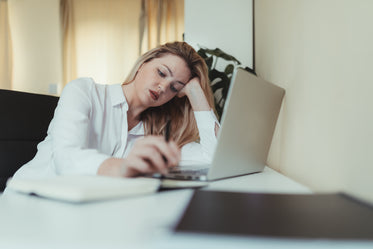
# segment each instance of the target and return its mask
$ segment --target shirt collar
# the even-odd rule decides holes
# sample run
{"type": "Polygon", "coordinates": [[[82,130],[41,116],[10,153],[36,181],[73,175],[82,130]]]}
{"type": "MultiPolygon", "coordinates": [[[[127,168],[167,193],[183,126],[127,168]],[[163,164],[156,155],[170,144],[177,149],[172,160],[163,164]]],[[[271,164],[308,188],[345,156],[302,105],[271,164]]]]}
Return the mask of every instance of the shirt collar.
{"type": "Polygon", "coordinates": [[[132,128],[129,132],[130,135],[143,136],[144,136],[144,126],[142,121],[140,121],[136,126],[132,128]]]}
{"type": "Polygon", "coordinates": [[[113,107],[118,105],[123,104],[126,109],[128,109],[128,104],[122,89],[121,84],[114,84],[112,85],[108,85],[108,93],[113,107]]]}
{"type": "MultiPolygon", "coordinates": [[[[123,104],[123,106],[127,111],[128,109],[128,104],[122,89],[121,84],[115,84],[111,85],[108,85],[108,93],[113,107],[118,105],[123,104]]],[[[129,131],[129,134],[139,136],[143,136],[144,134],[144,127],[143,122],[141,122],[138,124],[133,128],[129,131]]]]}

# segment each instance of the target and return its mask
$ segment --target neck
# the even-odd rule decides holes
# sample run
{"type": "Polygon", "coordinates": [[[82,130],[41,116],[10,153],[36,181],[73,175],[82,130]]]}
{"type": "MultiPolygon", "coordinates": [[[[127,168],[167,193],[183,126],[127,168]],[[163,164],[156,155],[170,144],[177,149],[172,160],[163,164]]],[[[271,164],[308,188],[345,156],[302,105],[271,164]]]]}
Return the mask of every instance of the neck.
{"type": "Polygon", "coordinates": [[[129,83],[131,84],[122,85],[122,89],[127,101],[128,105],[128,109],[127,113],[128,121],[134,122],[139,121],[140,115],[146,108],[143,106],[136,93],[136,90],[133,83],[129,83]]]}

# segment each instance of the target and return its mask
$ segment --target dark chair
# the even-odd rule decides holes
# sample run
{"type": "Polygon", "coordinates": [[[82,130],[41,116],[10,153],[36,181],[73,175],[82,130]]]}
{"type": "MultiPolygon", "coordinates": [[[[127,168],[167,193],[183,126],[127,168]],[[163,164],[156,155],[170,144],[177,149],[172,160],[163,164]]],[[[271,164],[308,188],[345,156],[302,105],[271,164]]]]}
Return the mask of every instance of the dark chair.
{"type": "Polygon", "coordinates": [[[48,127],[53,116],[59,97],[28,93],[0,89],[0,193],[4,190],[7,179],[12,176],[21,166],[29,161],[35,156],[37,149],[37,144],[43,140],[46,136],[48,127]]]}

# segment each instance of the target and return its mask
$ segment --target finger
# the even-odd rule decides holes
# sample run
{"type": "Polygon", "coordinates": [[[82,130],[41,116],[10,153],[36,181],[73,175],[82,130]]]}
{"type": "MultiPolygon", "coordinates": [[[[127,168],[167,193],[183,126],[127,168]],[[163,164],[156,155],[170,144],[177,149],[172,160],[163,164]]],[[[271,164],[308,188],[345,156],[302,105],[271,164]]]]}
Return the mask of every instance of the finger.
{"type": "Polygon", "coordinates": [[[167,163],[163,158],[159,151],[154,147],[146,147],[142,152],[142,158],[150,163],[152,167],[155,171],[163,173],[167,173],[167,163]]]}
{"type": "Polygon", "coordinates": [[[167,163],[163,158],[163,156],[153,143],[149,143],[145,144],[141,144],[141,148],[140,146],[136,148],[137,149],[132,151],[133,155],[146,161],[151,164],[151,166],[155,169],[153,170],[157,172],[166,173],[167,171],[167,163]]]}
{"type": "Polygon", "coordinates": [[[179,156],[177,146],[174,145],[174,141],[173,143],[172,141],[168,143],[164,141],[160,142],[153,145],[157,147],[156,148],[165,158],[167,162],[167,166],[175,166],[178,164],[179,160],[179,156]]]}
{"type": "Polygon", "coordinates": [[[134,157],[130,157],[126,158],[125,162],[123,166],[123,171],[122,175],[125,177],[133,177],[143,173],[151,172],[153,170],[152,169],[151,165],[140,157],[132,156],[134,157]]]}
{"type": "Polygon", "coordinates": [[[156,148],[159,152],[161,154],[166,158],[168,166],[176,166],[178,163],[180,159],[180,150],[177,145],[173,142],[167,143],[162,136],[149,136],[143,139],[142,140],[140,145],[139,143],[139,146],[144,147],[150,146],[156,148]]]}

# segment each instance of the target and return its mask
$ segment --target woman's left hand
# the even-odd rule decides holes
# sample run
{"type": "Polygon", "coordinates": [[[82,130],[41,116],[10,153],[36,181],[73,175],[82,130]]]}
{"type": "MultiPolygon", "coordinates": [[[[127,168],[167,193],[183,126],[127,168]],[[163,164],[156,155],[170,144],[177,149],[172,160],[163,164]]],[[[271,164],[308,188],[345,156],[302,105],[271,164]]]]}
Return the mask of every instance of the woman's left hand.
{"type": "Polygon", "coordinates": [[[200,80],[198,77],[194,77],[188,82],[186,84],[183,88],[177,95],[177,97],[181,98],[182,97],[187,96],[191,104],[194,111],[208,111],[212,108],[209,105],[205,95],[201,87],[200,80]]]}
{"type": "Polygon", "coordinates": [[[197,88],[198,91],[198,88],[201,88],[199,79],[198,77],[194,77],[188,82],[186,84],[182,89],[177,95],[177,97],[181,98],[182,97],[190,95],[192,91],[194,91],[193,89],[197,88]]]}

